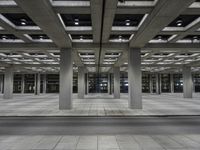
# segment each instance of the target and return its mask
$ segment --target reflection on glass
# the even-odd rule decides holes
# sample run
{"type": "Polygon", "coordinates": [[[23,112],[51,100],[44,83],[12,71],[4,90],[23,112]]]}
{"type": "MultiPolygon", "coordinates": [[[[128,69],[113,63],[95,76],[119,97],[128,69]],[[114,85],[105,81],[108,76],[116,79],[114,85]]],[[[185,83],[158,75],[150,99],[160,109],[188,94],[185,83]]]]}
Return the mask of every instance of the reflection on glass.
{"type": "Polygon", "coordinates": [[[181,92],[179,93],[183,92],[183,79],[182,74],[175,74],[173,75],[174,87],[174,92],[176,93],[178,93],[181,92]]]}
{"type": "Polygon", "coordinates": [[[151,92],[150,91],[150,75],[148,74],[142,74],[142,92],[147,93],[151,92]]]}
{"type": "Polygon", "coordinates": [[[33,74],[25,74],[24,77],[24,85],[25,83],[24,88],[24,93],[34,93],[35,85],[35,75],[33,74]]]}
{"type": "Polygon", "coordinates": [[[21,93],[22,87],[22,74],[14,74],[14,78],[13,87],[13,93],[21,93]]]}
{"type": "Polygon", "coordinates": [[[128,93],[128,73],[124,72],[120,74],[120,92],[123,93],[128,93]]]}
{"type": "Polygon", "coordinates": [[[170,89],[170,74],[161,74],[161,90],[163,93],[168,92],[172,91],[170,89]]]}
{"type": "Polygon", "coordinates": [[[88,76],[89,92],[90,93],[107,93],[108,91],[108,74],[103,74],[89,73],[88,76]]]}
{"type": "Polygon", "coordinates": [[[200,92],[200,74],[194,74],[193,78],[195,79],[193,79],[195,86],[194,85],[195,88],[195,92],[200,92]]]}

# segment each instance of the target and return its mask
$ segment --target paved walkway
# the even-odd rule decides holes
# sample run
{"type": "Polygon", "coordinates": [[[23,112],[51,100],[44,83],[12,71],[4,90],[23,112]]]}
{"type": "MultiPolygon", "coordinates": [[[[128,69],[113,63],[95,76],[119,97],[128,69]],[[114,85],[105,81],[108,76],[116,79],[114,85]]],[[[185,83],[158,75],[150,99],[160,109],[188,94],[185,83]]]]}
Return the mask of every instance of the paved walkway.
{"type": "Polygon", "coordinates": [[[0,95],[0,116],[137,116],[162,115],[200,115],[200,94],[196,93],[192,99],[186,99],[182,98],[182,94],[171,94],[153,95],[147,94],[143,95],[143,110],[134,110],[128,109],[128,94],[121,94],[121,99],[114,99],[109,95],[93,94],[95,95],[87,95],[85,99],[77,99],[77,95],[74,95],[73,102],[73,110],[58,110],[58,94],[48,94],[36,96],[34,95],[14,95],[14,98],[11,100],[6,100],[2,98],[2,95],[0,95]]]}
{"type": "Polygon", "coordinates": [[[0,149],[3,150],[200,150],[200,135],[156,135],[152,136],[144,135],[124,135],[106,136],[100,135],[102,136],[0,136],[0,149]]]}

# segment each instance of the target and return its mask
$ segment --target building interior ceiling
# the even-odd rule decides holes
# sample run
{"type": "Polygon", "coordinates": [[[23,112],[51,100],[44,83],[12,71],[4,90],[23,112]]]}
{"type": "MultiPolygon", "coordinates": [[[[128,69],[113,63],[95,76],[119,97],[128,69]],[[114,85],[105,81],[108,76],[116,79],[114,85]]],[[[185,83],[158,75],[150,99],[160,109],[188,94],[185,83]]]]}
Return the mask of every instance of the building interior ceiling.
{"type": "Polygon", "coordinates": [[[112,0],[28,0],[0,0],[0,72],[4,72],[4,69],[9,66],[14,66],[16,72],[59,72],[60,49],[72,49],[73,53],[73,68],[75,72],[79,66],[85,66],[89,72],[111,72],[113,67],[120,67],[120,71],[127,71],[128,63],[128,51],[137,48],[141,48],[141,66],[142,71],[153,72],[180,72],[183,65],[191,66],[193,72],[200,72],[200,0],[112,0]]]}

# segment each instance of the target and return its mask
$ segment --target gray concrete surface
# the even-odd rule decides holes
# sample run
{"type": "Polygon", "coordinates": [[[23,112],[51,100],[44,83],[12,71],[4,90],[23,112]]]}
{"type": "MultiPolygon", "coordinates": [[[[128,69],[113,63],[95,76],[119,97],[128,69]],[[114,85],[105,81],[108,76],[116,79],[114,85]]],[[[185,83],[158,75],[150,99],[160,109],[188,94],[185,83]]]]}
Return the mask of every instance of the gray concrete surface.
{"type": "Polygon", "coordinates": [[[77,99],[77,94],[74,94],[72,99],[73,105],[73,109],[69,110],[59,110],[59,94],[40,94],[38,97],[33,94],[15,94],[13,99],[8,100],[6,99],[2,99],[3,95],[0,95],[0,116],[157,116],[180,115],[200,115],[200,93],[195,93],[193,98],[184,98],[182,93],[177,94],[163,94],[159,95],[153,94],[143,94],[142,98],[143,100],[143,109],[140,110],[136,109],[128,109],[128,94],[121,94],[121,99],[113,99],[113,95],[105,94],[90,94],[85,96],[85,99],[77,99]]]}

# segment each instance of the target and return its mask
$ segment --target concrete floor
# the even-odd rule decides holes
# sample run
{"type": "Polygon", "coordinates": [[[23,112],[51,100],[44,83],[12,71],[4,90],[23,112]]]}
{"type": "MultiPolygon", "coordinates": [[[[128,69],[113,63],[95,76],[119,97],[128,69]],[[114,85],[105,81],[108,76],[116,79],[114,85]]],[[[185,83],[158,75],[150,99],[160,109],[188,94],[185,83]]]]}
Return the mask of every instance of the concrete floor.
{"type": "Polygon", "coordinates": [[[0,116],[148,116],[183,115],[200,115],[200,93],[194,93],[194,98],[190,99],[186,99],[182,98],[182,93],[177,94],[164,94],[160,95],[146,94],[143,95],[143,110],[134,110],[128,109],[128,94],[121,94],[121,99],[113,99],[111,95],[99,94],[88,95],[83,99],[77,99],[77,95],[73,95],[73,110],[58,110],[58,94],[48,94],[36,96],[34,95],[14,95],[14,98],[10,100],[6,100],[2,98],[2,95],[0,95],[0,116]]]}
{"type": "Polygon", "coordinates": [[[0,149],[5,150],[200,150],[200,135],[157,135],[153,136],[143,135],[126,135],[104,136],[43,136],[0,136],[0,149]]]}
{"type": "Polygon", "coordinates": [[[54,117],[55,118],[49,117],[0,117],[0,149],[3,150],[200,150],[200,128],[199,124],[200,120],[199,116],[194,117],[190,116],[191,117],[162,117],[124,118],[114,118],[104,117],[97,118],[89,117],[91,118],[84,117],[80,118],[54,117]]]}
{"type": "Polygon", "coordinates": [[[77,95],[74,95],[74,108],[71,110],[58,111],[58,94],[46,94],[37,96],[29,95],[14,95],[14,99],[10,100],[3,100],[1,94],[0,103],[0,130],[0,150],[200,150],[200,116],[183,116],[186,115],[200,115],[200,94],[195,94],[193,99],[183,99],[181,94],[171,94],[153,95],[147,94],[143,95],[143,102],[144,106],[143,110],[132,110],[128,109],[128,95],[121,93],[122,99],[114,99],[109,95],[89,95],[84,99],[77,99],[77,95]],[[101,117],[76,117],[78,116],[103,116],[101,117]],[[32,116],[52,116],[50,117],[30,117],[32,116]],[[110,116],[122,116],[120,117],[108,117],[110,116]],[[59,116],[69,116],[67,117],[57,117],[59,116]],[[173,116],[175,115],[184,115],[182,116],[173,116]],[[167,115],[173,115],[170,117],[167,115]]]}

